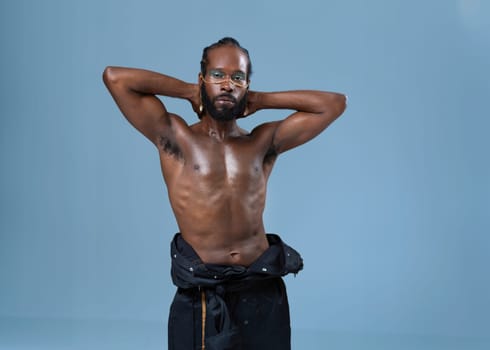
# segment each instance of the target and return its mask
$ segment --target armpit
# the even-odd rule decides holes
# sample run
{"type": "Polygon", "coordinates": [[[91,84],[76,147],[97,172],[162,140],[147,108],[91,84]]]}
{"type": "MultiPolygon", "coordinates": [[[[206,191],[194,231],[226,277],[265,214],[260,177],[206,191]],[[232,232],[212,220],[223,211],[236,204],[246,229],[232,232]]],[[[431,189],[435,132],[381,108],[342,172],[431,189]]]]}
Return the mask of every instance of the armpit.
{"type": "Polygon", "coordinates": [[[160,136],[158,140],[158,149],[163,152],[168,154],[176,158],[180,159],[184,158],[181,150],[175,142],[172,142],[169,138],[164,136],[160,136]]]}
{"type": "Polygon", "coordinates": [[[264,157],[264,163],[270,163],[274,162],[278,155],[278,153],[275,147],[275,146],[272,145],[268,150],[264,157]]]}

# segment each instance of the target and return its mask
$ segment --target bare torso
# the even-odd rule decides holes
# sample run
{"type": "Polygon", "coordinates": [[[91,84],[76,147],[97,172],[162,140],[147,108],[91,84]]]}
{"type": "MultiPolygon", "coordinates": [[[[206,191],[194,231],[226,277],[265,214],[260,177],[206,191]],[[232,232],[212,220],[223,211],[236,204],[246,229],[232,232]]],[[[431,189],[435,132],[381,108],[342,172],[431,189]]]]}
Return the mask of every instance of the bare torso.
{"type": "Polygon", "coordinates": [[[250,60],[245,50],[233,44],[224,44],[206,51],[205,69],[199,74],[199,84],[191,84],[163,74],[140,69],[117,67],[107,67],[104,72],[104,81],[119,107],[129,122],[159,148],[162,172],[168,189],[169,198],[182,236],[194,249],[205,263],[216,263],[248,266],[260,256],[268,247],[262,216],[265,204],[267,182],[277,155],[311,140],[321,132],[344,111],[346,99],[344,95],[330,92],[307,90],[268,92],[250,91],[249,86],[250,60]],[[295,111],[285,119],[259,125],[250,133],[238,128],[235,118],[248,117],[261,109],[278,109],[295,111]],[[189,101],[201,120],[190,127],[180,116],[169,113],[157,95],[185,99],[189,101]]]}
{"type": "Polygon", "coordinates": [[[248,266],[260,256],[268,247],[262,216],[265,206],[266,186],[276,155],[270,152],[270,134],[266,125],[251,133],[238,129],[233,133],[222,139],[197,123],[190,127],[183,127],[178,147],[162,137],[159,147],[162,171],[168,190],[169,198],[182,236],[194,249],[205,263],[215,263],[248,266]]]}

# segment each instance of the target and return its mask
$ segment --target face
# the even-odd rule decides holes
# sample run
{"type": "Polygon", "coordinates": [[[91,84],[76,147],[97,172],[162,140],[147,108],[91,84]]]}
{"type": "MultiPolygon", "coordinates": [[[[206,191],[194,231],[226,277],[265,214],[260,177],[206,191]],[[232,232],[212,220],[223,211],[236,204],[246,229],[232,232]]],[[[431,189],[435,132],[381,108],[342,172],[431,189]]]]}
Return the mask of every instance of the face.
{"type": "Polygon", "coordinates": [[[248,83],[247,70],[248,60],[246,56],[240,49],[233,46],[224,46],[210,50],[208,54],[208,63],[205,76],[201,80],[201,93],[203,106],[210,116],[219,121],[227,121],[232,120],[243,115],[246,107],[246,96],[248,89],[248,83]]]}

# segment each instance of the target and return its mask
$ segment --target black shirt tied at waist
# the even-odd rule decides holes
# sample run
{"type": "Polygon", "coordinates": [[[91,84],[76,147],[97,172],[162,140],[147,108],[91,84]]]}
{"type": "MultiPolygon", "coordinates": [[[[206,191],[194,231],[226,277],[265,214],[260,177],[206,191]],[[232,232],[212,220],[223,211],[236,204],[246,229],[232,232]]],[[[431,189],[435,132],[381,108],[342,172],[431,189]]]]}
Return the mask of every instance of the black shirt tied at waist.
{"type": "Polygon", "coordinates": [[[303,267],[303,260],[298,252],[283,242],[279,236],[275,234],[266,234],[269,244],[269,248],[253,263],[248,267],[237,265],[228,265],[204,264],[192,247],[182,238],[181,234],[177,233],[171,243],[171,253],[172,259],[171,274],[173,282],[177,287],[186,289],[198,287],[213,288],[220,286],[226,289],[238,290],[246,286],[248,281],[256,281],[269,278],[285,276],[290,273],[297,274],[303,267]]]}
{"type": "Polygon", "coordinates": [[[234,323],[226,302],[226,293],[243,291],[249,288],[257,288],[260,294],[261,283],[284,276],[290,273],[297,274],[303,267],[303,261],[298,252],[284,243],[277,234],[266,234],[270,247],[253,263],[247,267],[236,265],[205,264],[190,245],[182,238],[181,234],[177,233],[171,243],[171,255],[172,259],[171,274],[173,283],[182,290],[192,290],[205,292],[206,307],[208,314],[206,318],[214,320],[213,325],[219,325],[211,330],[206,326],[206,349],[239,349],[239,331],[234,323]]]}

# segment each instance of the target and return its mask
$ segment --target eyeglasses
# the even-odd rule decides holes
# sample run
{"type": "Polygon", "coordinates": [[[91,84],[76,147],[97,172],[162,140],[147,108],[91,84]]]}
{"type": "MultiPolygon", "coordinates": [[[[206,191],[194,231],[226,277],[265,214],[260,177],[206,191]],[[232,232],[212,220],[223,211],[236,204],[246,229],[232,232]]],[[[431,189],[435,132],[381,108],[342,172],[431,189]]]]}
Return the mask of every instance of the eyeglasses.
{"type": "Polygon", "coordinates": [[[235,72],[229,75],[221,70],[217,69],[210,69],[206,75],[206,77],[202,77],[202,80],[206,83],[217,84],[221,84],[228,80],[235,86],[243,88],[249,86],[246,78],[246,74],[240,71],[235,72]]]}

